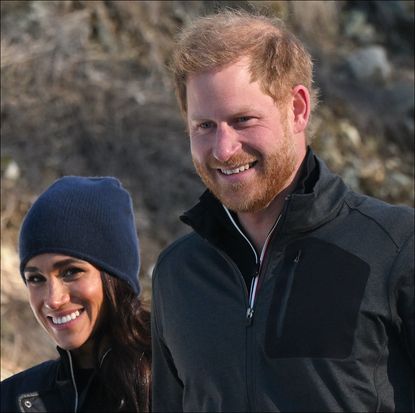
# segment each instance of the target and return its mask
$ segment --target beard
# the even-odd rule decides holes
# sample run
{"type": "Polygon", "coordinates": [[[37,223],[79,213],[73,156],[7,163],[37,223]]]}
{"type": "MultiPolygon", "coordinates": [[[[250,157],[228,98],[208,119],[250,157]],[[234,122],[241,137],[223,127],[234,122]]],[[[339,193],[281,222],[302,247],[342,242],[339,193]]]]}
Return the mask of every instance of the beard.
{"type": "Polygon", "coordinates": [[[202,163],[193,158],[193,162],[197,172],[206,186],[224,206],[235,212],[256,212],[266,208],[281,191],[291,182],[287,182],[293,174],[296,168],[298,157],[294,144],[294,137],[285,132],[281,145],[276,152],[265,155],[255,151],[249,153],[245,151],[231,158],[225,163],[218,163],[211,154],[206,162],[202,163]],[[237,165],[252,163],[253,159],[257,161],[255,167],[255,177],[238,183],[226,183],[220,180],[218,168],[228,168],[237,165]]]}

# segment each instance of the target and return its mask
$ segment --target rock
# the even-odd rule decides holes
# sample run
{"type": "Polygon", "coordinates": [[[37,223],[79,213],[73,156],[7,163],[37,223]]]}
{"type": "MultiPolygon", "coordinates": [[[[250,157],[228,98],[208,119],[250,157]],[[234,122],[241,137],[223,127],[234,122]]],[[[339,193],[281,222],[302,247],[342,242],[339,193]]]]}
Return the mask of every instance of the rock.
{"type": "Polygon", "coordinates": [[[357,192],[362,192],[362,190],[360,186],[360,182],[356,168],[355,168],[351,166],[347,166],[343,169],[342,176],[342,177],[345,183],[353,190],[357,192]]]}
{"type": "Polygon", "coordinates": [[[366,15],[363,11],[359,10],[353,10],[347,14],[344,26],[344,32],[347,37],[354,39],[358,41],[363,44],[367,44],[373,42],[375,39],[376,34],[375,30],[373,26],[367,22],[366,15]]]}
{"type": "Polygon", "coordinates": [[[16,161],[13,160],[9,162],[4,172],[4,176],[5,178],[10,180],[15,181],[20,177],[20,169],[16,161]]]}
{"type": "Polygon", "coordinates": [[[374,25],[379,34],[380,32],[388,47],[392,47],[395,53],[407,53],[413,49],[414,25],[414,5],[413,1],[396,1],[372,0],[370,1],[356,1],[352,3],[352,7],[364,12],[367,16],[367,20],[374,25]]]}
{"type": "Polygon", "coordinates": [[[360,135],[358,130],[347,120],[343,120],[339,122],[339,130],[342,136],[341,137],[346,139],[346,143],[351,145],[353,148],[358,149],[361,145],[362,143],[360,135]]]}
{"type": "Polygon", "coordinates": [[[382,102],[381,110],[384,115],[382,120],[385,126],[386,135],[390,141],[394,142],[406,150],[414,151],[414,135],[415,131],[414,118],[415,107],[414,88],[414,83],[413,79],[404,79],[396,82],[392,83],[385,89],[381,100],[382,102]]]}
{"type": "Polygon", "coordinates": [[[398,171],[394,171],[389,175],[389,179],[391,186],[391,187],[396,186],[400,188],[409,189],[410,189],[412,185],[412,181],[411,178],[398,171]]]}
{"type": "MultiPolygon", "coordinates": [[[[379,185],[384,183],[385,179],[385,167],[382,161],[378,159],[371,159],[362,166],[360,170],[360,178],[367,181],[370,181],[372,185],[379,185]]],[[[374,194],[375,192],[375,188],[372,188],[374,194]]]]}
{"type": "Polygon", "coordinates": [[[347,65],[352,75],[358,80],[386,80],[390,77],[392,70],[391,66],[387,57],[386,51],[382,46],[374,45],[372,46],[364,47],[351,54],[347,59],[347,65]]]}
{"type": "Polygon", "coordinates": [[[413,203],[414,199],[414,193],[413,182],[412,178],[398,171],[394,171],[389,173],[386,177],[386,181],[383,187],[383,194],[384,198],[389,197],[395,200],[395,203],[399,203],[404,201],[405,199],[407,204],[409,199],[413,203]]]}

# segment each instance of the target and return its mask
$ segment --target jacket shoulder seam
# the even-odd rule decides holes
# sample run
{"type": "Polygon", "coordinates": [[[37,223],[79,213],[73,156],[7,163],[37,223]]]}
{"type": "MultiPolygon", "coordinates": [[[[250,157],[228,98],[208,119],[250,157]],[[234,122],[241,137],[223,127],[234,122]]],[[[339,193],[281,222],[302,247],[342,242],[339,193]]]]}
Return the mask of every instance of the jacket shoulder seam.
{"type": "Polygon", "coordinates": [[[348,199],[344,199],[346,203],[350,209],[356,211],[363,216],[372,221],[382,230],[395,246],[397,248],[398,252],[401,248],[397,242],[395,240],[390,233],[381,222],[374,217],[364,212],[358,207],[351,205],[348,199]]]}

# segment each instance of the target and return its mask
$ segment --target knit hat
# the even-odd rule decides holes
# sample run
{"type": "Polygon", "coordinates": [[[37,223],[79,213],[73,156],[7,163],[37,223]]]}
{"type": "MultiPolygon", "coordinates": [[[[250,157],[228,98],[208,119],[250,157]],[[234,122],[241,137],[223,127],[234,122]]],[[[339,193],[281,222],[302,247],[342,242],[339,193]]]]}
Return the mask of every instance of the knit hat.
{"type": "Polygon", "coordinates": [[[84,260],[96,266],[100,269],[127,282],[137,295],[140,291],[138,276],[140,265],[139,246],[131,197],[116,178],[110,177],[91,177],[65,176],[52,184],[46,191],[42,193],[29,210],[21,226],[19,243],[20,265],[20,272],[22,276],[27,262],[34,256],[45,253],[61,253],[84,260]]]}

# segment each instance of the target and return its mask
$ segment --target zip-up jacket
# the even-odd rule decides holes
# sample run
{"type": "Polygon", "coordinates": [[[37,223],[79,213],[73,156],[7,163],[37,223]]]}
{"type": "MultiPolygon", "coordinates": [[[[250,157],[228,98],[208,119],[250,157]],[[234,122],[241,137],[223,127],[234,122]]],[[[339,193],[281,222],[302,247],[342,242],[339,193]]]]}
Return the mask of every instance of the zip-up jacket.
{"type": "Polygon", "coordinates": [[[311,189],[288,196],[281,214],[267,240],[261,254],[257,254],[232,213],[224,208],[208,190],[201,198],[200,202],[183,216],[182,220],[193,227],[192,232],[177,240],[160,255],[153,274],[152,325],[153,349],[153,409],[157,412],[277,412],[369,412],[414,411],[414,256],[414,217],[412,207],[396,206],[353,192],[309,150],[309,159],[314,158],[316,178],[311,189]]]}
{"type": "MultiPolygon", "coordinates": [[[[93,372],[84,384],[83,389],[78,389],[75,377],[77,372],[74,366],[70,352],[57,348],[60,355],[59,359],[47,361],[7,378],[0,383],[1,393],[1,412],[77,412],[108,411],[109,405],[98,379],[97,370],[93,372]]],[[[107,354],[106,352],[101,360],[101,366],[107,354]]]]}

